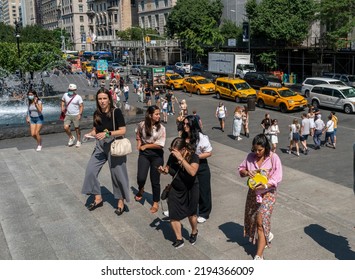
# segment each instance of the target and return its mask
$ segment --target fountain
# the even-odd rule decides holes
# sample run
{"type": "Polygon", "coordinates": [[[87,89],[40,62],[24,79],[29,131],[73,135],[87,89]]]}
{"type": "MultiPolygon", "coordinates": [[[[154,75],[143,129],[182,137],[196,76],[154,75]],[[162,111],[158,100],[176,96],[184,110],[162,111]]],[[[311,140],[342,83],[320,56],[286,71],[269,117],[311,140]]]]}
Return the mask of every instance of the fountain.
{"type": "MultiPolygon", "coordinates": [[[[68,73],[68,63],[62,60],[57,61],[48,65],[41,71],[33,73],[33,79],[26,77],[22,80],[16,75],[11,73],[0,67],[0,139],[3,139],[29,135],[28,126],[25,119],[27,111],[27,101],[26,96],[29,88],[34,88],[37,92],[43,103],[43,114],[45,119],[45,123],[42,130],[43,134],[63,131],[62,126],[62,121],[59,121],[61,98],[70,83],[76,84],[78,88],[78,93],[84,98],[84,109],[83,120],[80,125],[84,128],[92,128],[92,115],[96,107],[95,96],[98,88],[94,88],[89,85],[85,74],[81,73],[74,74],[68,73]]],[[[144,119],[144,114],[143,109],[128,105],[121,108],[125,116],[127,124],[144,119]]],[[[105,81],[107,87],[109,81],[105,81]]]]}

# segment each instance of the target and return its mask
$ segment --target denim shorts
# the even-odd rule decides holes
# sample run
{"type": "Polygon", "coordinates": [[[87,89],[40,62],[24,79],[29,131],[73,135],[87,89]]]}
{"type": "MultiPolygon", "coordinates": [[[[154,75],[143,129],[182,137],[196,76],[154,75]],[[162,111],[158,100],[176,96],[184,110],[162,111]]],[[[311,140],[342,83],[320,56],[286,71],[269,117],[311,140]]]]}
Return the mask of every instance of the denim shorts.
{"type": "Polygon", "coordinates": [[[43,115],[41,115],[37,117],[30,117],[30,124],[43,124],[44,122],[44,120],[43,115]]]}

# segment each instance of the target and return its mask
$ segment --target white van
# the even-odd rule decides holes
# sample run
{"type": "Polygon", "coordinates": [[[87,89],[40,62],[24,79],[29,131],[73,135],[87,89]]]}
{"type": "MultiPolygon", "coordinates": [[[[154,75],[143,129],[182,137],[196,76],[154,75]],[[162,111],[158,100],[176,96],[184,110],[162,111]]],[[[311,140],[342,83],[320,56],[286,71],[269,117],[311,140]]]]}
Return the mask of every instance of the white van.
{"type": "Polygon", "coordinates": [[[301,94],[304,96],[309,97],[310,90],[311,90],[313,86],[323,84],[334,84],[341,85],[345,86],[346,84],[339,80],[331,78],[321,77],[309,77],[311,78],[306,78],[304,82],[302,83],[301,94]]]}
{"type": "Polygon", "coordinates": [[[325,107],[342,110],[348,114],[355,112],[355,88],[347,86],[341,85],[337,85],[323,84],[321,85],[317,85],[312,88],[310,92],[310,96],[311,104],[315,107],[323,106],[325,107]]]}

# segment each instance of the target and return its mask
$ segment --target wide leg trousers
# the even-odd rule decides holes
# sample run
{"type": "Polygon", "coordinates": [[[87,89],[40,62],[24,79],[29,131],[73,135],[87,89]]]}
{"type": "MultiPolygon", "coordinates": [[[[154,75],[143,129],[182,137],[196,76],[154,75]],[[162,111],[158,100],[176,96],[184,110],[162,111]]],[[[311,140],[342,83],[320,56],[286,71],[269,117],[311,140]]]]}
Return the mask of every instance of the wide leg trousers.
{"type": "Polygon", "coordinates": [[[200,161],[199,168],[197,174],[197,176],[199,184],[199,216],[204,217],[204,218],[208,219],[212,209],[212,204],[211,183],[211,174],[207,159],[203,159],[201,160],[200,161]]]}
{"type": "Polygon", "coordinates": [[[108,161],[109,167],[110,169],[113,192],[115,199],[124,199],[128,202],[130,202],[129,181],[127,169],[126,165],[127,157],[128,156],[116,157],[111,156],[110,151],[110,147],[113,140],[109,142],[100,141],[96,141],[96,146],[87,165],[82,191],[83,194],[91,195],[92,194],[97,195],[101,195],[101,186],[99,181],[98,176],[103,165],[108,161]]]}

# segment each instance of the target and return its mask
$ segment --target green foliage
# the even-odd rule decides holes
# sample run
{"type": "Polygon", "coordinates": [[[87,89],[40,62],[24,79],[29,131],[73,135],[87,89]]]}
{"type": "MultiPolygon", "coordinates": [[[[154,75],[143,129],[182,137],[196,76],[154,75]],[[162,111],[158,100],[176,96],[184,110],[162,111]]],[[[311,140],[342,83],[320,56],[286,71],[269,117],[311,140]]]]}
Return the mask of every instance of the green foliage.
{"type": "Polygon", "coordinates": [[[269,53],[265,52],[258,55],[256,56],[258,57],[260,62],[267,68],[270,70],[274,70],[277,68],[276,53],[277,52],[271,52],[269,53]]]}
{"type": "Polygon", "coordinates": [[[323,25],[325,25],[326,29],[326,33],[323,35],[327,45],[335,49],[337,48],[346,47],[348,35],[355,27],[355,4],[354,0],[322,0],[319,6],[319,13],[318,17],[323,25]]]}
{"type": "Polygon", "coordinates": [[[154,29],[150,28],[146,29],[143,29],[139,27],[131,27],[133,28],[129,28],[123,31],[116,31],[116,34],[121,40],[126,41],[139,41],[143,39],[143,36],[147,36],[145,35],[149,33],[152,38],[151,34],[157,34],[158,36],[158,32],[154,29]]]}
{"type": "Polygon", "coordinates": [[[199,56],[203,55],[205,47],[209,46],[217,46],[225,41],[219,30],[219,25],[223,7],[221,0],[178,0],[168,18],[167,25],[167,32],[169,37],[176,37],[184,41],[186,48],[194,51],[199,56]]]}
{"type": "Polygon", "coordinates": [[[0,42],[15,42],[15,30],[12,26],[6,25],[4,23],[0,22],[0,42]]]}
{"type": "Polygon", "coordinates": [[[285,41],[288,45],[295,44],[299,44],[307,38],[311,25],[315,18],[315,4],[314,0],[295,0],[291,1],[287,0],[264,0],[257,4],[255,0],[249,0],[247,4],[247,13],[249,16],[252,36],[261,36],[273,40],[285,41]]]}
{"type": "Polygon", "coordinates": [[[241,41],[242,37],[242,28],[237,26],[236,25],[233,21],[229,20],[224,20],[220,27],[220,32],[224,39],[226,41],[231,38],[238,39],[238,41],[241,41]]]}

